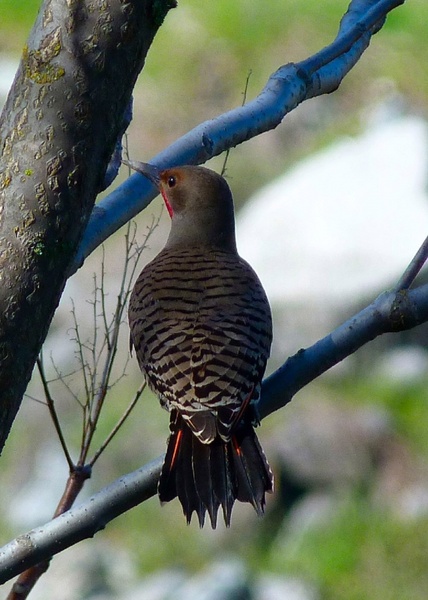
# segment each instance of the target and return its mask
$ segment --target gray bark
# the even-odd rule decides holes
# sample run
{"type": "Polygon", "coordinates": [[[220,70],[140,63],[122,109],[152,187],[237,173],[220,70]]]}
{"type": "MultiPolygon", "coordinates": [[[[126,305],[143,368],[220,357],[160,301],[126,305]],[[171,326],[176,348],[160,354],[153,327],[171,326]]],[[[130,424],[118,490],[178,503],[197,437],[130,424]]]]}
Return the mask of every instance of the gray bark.
{"type": "Polygon", "coordinates": [[[143,66],[146,54],[156,32],[169,9],[176,3],[172,0],[45,0],[24,50],[20,66],[0,120],[0,451],[4,444],[66,281],[70,266],[90,215],[110,157],[122,126],[123,115],[128,104],[136,78],[143,66]]]}

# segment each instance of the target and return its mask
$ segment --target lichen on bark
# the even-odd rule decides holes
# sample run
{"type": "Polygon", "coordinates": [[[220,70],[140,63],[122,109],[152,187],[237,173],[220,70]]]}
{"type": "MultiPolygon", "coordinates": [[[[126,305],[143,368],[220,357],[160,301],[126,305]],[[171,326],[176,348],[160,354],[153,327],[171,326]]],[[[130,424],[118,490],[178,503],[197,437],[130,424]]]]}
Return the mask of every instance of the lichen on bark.
{"type": "Polygon", "coordinates": [[[168,0],[113,0],[97,2],[90,0],[45,0],[23,52],[21,63],[0,120],[0,451],[3,446],[65,284],[69,267],[81,238],[122,125],[123,118],[134,84],[158,27],[173,3],[168,0]]]}

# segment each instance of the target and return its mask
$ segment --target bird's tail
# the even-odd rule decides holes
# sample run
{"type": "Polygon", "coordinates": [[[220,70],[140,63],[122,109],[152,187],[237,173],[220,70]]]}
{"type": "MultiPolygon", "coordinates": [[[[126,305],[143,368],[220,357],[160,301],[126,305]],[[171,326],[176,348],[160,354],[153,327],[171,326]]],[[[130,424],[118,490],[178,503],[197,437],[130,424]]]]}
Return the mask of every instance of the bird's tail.
{"type": "Polygon", "coordinates": [[[204,524],[205,514],[208,510],[212,527],[216,527],[218,508],[222,507],[225,523],[229,527],[234,500],[251,503],[259,516],[263,514],[265,505],[265,493],[273,490],[273,475],[250,421],[241,421],[232,434],[230,441],[225,442],[218,435],[212,443],[206,444],[201,443],[177,411],[172,411],[170,427],[171,431],[166,455],[159,482],[158,491],[161,502],[167,502],[178,496],[189,524],[194,510],[197,514],[200,526],[204,524]]]}

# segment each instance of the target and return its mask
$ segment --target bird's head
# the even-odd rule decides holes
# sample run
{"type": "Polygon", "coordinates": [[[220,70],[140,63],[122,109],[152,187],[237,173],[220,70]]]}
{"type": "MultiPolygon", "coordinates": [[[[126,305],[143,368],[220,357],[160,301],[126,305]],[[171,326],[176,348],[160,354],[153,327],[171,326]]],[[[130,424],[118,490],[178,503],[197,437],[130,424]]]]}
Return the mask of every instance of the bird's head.
{"type": "Polygon", "coordinates": [[[150,164],[134,161],[122,161],[128,166],[145,176],[157,187],[163,198],[167,209],[172,221],[171,233],[168,242],[168,246],[187,245],[207,245],[236,251],[233,200],[229,186],[223,177],[211,170],[203,167],[193,166],[174,167],[162,170],[150,164]]]}

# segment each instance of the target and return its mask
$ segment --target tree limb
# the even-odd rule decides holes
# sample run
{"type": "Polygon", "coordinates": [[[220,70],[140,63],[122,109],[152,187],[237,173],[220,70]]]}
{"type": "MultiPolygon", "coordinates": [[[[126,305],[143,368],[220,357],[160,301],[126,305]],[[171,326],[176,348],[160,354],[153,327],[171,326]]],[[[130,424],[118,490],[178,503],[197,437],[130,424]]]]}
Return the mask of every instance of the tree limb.
{"type": "Polygon", "coordinates": [[[407,330],[428,321],[428,284],[412,290],[389,291],[383,293],[371,304],[356,315],[352,317],[328,335],[309,348],[301,350],[291,357],[276,371],[263,382],[262,396],[259,406],[260,417],[263,418],[289,403],[296,393],[316,378],[369,342],[382,334],[407,330]]]}
{"type": "MultiPolygon", "coordinates": [[[[335,329],[332,333],[305,350],[301,350],[287,360],[285,364],[263,382],[259,411],[261,419],[289,403],[297,392],[331,367],[352,354],[359,348],[383,333],[408,329],[428,320],[428,284],[410,291],[384,292],[369,306],[335,329]]],[[[0,585],[23,570],[44,560],[85,538],[91,537],[114,518],[154,495],[163,460],[162,456],[136,471],[120,478],[77,507],[70,510],[54,520],[19,537],[0,549],[0,585]]]]}
{"type": "MultiPolygon", "coordinates": [[[[253,100],[218,117],[200,124],[149,161],[159,167],[187,164],[201,164],[228,149],[236,146],[262,133],[277,127],[288,113],[305,100],[331,92],[337,89],[346,75],[358,61],[370,42],[372,35],[378,31],[390,11],[402,4],[406,0],[353,0],[341,22],[338,34],[333,43],[313,56],[299,63],[286,64],[273,73],[261,93],[253,100]]],[[[88,255],[123,225],[146,207],[158,193],[146,178],[136,173],[94,207],[71,271],[75,272],[83,263],[88,255]]]]}
{"type": "Polygon", "coordinates": [[[46,560],[50,557],[84,539],[92,537],[108,523],[117,516],[139,504],[156,493],[156,488],[163,457],[160,457],[144,467],[120,478],[99,492],[89,500],[59,516],[46,524],[18,537],[0,550],[0,584],[4,583],[11,578],[32,566],[46,560]]]}

